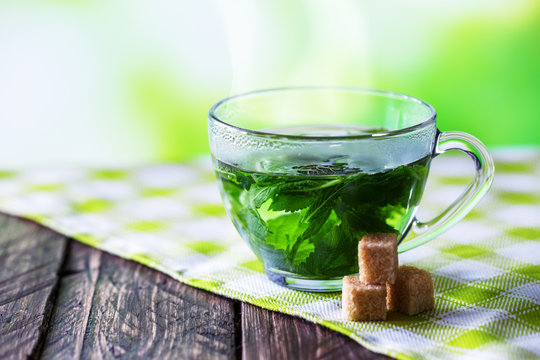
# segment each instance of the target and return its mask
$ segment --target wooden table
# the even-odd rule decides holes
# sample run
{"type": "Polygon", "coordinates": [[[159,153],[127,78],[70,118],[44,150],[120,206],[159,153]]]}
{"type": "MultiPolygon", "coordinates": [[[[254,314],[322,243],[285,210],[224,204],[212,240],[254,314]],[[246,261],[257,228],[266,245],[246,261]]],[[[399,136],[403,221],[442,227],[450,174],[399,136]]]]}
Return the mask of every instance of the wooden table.
{"type": "Polygon", "coordinates": [[[0,214],[0,359],[45,358],[151,358],[164,359],[169,358],[300,359],[323,358],[334,359],[382,359],[387,357],[371,352],[345,336],[302,319],[266,310],[185,285],[163,274],[139,264],[88,247],[32,222],[0,214]]]}

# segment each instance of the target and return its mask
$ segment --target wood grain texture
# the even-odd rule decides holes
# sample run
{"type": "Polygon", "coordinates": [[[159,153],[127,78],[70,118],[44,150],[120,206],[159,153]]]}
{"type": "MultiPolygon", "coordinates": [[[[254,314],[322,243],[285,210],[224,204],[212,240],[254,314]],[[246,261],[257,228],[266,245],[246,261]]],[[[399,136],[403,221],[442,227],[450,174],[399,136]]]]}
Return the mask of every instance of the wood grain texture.
{"type": "Polygon", "coordinates": [[[57,284],[59,280],[58,274],[64,260],[67,241],[63,236],[35,224],[9,216],[1,215],[0,220],[0,293],[0,359],[6,359],[33,358],[39,356],[55,298],[57,284]]]}
{"type": "Polygon", "coordinates": [[[69,254],[63,271],[56,303],[51,319],[42,355],[42,359],[75,359],[80,358],[95,287],[99,272],[101,261],[102,252],[76,242],[71,242],[69,248],[69,254]]]}
{"type": "Polygon", "coordinates": [[[108,254],[68,239],[32,222],[0,214],[0,359],[42,358],[47,359],[103,359],[120,358],[245,359],[296,359],[300,358],[319,359],[348,358],[382,359],[386,357],[371,352],[345,336],[310,322],[225,298],[182,284],[163,274],[139,264],[108,254]]]}
{"type": "Polygon", "coordinates": [[[193,359],[207,358],[224,359],[234,358],[236,353],[235,345],[236,341],[234,302],[207,292],[184,285],[165,275],[135,263],[107,254],[103,254],[93,297],[82,350],[82,357],[86,359],[110,359],[119,357],[136,358],[174,359],[181,358],[193,359]]]}
{"type": "Polygon", "coordinates": [[[249,304],[242,303],[242,339],[243,359],[378,359],[391,359],[384,355],[374,353],[363,347],[350,338],[319,325],[311,323],[305,320],[283,314],[262,309],[249,304]]]}

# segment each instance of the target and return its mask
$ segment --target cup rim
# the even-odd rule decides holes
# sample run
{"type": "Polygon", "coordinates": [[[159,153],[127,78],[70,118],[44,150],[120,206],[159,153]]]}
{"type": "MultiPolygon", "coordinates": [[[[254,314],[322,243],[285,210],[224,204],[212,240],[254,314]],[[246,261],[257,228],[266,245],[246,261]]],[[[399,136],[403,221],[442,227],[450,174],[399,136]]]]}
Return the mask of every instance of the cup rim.
{"type": "Polygon", "coordinates": [[[343,86],[294,86],[290,87],[285,87],[269,88],[251,91],[238,94],[227,97],[215,103],[209,110],[208,117],[214,121],[234,130],[245,134],[274,139],[284,139],[310,141],[331,140],[354,140],[361,139],[382,138],[409,133],[435,123],[436,119],[436,111],[430,104],[420,99],[407,95],[395,92],[383,90],[367,88],[343,86]],[[278,134],[257,130],[249,129],[233,125],[219,118],[216,114],[216,110],[222,105],[232,100],[277,92],[292,91],[309,91],[311,90],[330,90],[355,93],[354,92],[372,95],[391,97],[407,100],[427,107],[430,112],[428,118],[412,126],[388,131],[357,135],[321,136],[292,135],[286,134],[278,134]]]}

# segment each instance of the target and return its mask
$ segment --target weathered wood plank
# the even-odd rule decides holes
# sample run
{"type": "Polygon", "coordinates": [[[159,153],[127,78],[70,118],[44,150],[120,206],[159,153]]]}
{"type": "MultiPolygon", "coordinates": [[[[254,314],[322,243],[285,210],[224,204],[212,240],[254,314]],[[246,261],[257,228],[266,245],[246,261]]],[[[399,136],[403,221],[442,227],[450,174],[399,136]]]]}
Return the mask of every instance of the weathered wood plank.
{"type": "Polygon", "coordinates": [[[236,331],[234,301],[184,285],[163,274],[159,273],[144,266],[103,253],[82,350],[82,357],[90,359],[123,357],[132,358],[157,358],[161,359],[174,358],[236,358],[236,331]]]}
{"type": "Polygon", "coordinates": [[[26,221],[1,214],[0,220],[0,358],[5,359],[11,358],[15,359],[30,357],[35,357],[39,354],[55,298],[55,289],[59,280],[58,273],[64,260],[67,241],[64,237],[45,228],[26,221]]]}
{"type": "Polygon", "coordinates": [[[180,283],[162,274],[138,264],[116,257],[67,239],[43,227],[21,219],[0,215],[0,359],[38,357],[42,351],[43,358],[113,358],[121,356],[131,358],[235,358],[241,356],[246,359],[259,358],[354,358],[381,359],[386,357],[371,352],[346,337],[321,326],[296,318],[232,301],[180,283]],[[65,259],[65,248],[69,242],[69,256],[65,259]]]}
{"type": "Polygon", "coordinates": [[[311,323],[306,320],[259,308],[249,304],[242,303],[242,354],[244,359],[390,359],[383,355],[374,353],[363,347],[350,338],[319,325],[311,323]]]}
{"type": "Polygon", "coordinates": [[[72,240],[70,244],[68,258],[64,266],[55,308],[52,315],[42,355],[42,359],[75,359],[80,358],[93,296],[101,262],[102,252],[72,240]]]}

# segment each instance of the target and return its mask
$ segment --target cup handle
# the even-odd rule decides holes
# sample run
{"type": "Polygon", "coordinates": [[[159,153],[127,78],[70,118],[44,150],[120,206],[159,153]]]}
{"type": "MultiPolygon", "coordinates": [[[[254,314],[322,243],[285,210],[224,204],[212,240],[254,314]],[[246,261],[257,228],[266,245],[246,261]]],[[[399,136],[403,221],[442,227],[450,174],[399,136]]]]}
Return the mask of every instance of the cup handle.
{"type": "Polygon", "coordinates": [[[456,131],[439,133],[434,152],[434,157],[451,150],[459,150],[469,155],[476,165],[476,174],[474,180],[458,198],[446,209],[440,214],[428,222],[421,222],[414,216],[409,231],[406,235],[407,239],[402,241],[398,248],[398,252],[403,252],[412,249],[429,241],[446,231],[466,216],[488,191],[492,185],[495,169],[493,161],[485,146],[477,139],[473,136],[463,132],[457,132],[456,131]]]}

